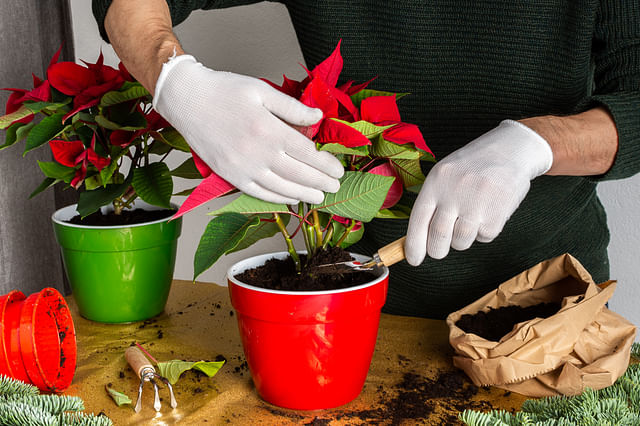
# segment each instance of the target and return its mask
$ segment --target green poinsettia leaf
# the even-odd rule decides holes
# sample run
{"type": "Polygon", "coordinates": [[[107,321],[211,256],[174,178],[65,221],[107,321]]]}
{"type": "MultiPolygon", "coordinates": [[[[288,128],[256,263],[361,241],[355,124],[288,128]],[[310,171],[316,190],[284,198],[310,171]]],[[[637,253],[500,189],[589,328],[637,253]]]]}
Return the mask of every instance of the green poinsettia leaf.
{"type": "Polygon", "coordinates": [[[115,390],[108,386],[105,386],[106,390],[109,395],[119,407],[123,405],[130,405],[132,404],[132,400],[125,394],[121,392],[115,390]]]}
{"type": "Polygon", "coordinates": [[[23,156],[53,139],[63,131],[65,127],[62,122],[62,119],[65,113],[57,113],[43,119],[31,129],[27,137],[25,149],[23,153],[23,156]]]}
{"type": "Polygon", "coordinates": [[[120,105],[116,105],[109,110],[113,116],[109,119],[101,114],[95,116],[96,123],[102,127],[111,130],[118,130],[133,131],[143,129],[146,127],[146,120],[142,114],[138,112],[120,111],[125,108],[118,108],[120,105]]]}
{"type": "Polygon", "coordinates": [[[71,102],[72,98],[70,96],[61,102],[49,102],[43,101],[37,102],[32,102],[28,101],[24,102],[24,106],[34,113],[37,113],[41,111],[45,110],[53,112],[63,112],[65,113],[69,111],[69,107],[65,107],[71,102]],[[60,111],[61,107],[64,110],[60,111]]]}
{"type": "Polygon", "coordinates": [[[416,160],[421,158],[428,153],[416,149],[409,144],[404,144],[402,145],[393,143],[385,140],[381,133],[373,142],[371,150],[372,154],[378,157],[381,157],[393,159],[401,159],[416,160]]]}
{"type": "Polygon", "coordinates": [[[326,144],[318,144],[316,145],[319,151],[326,151],[335,154],[344,154],[362,156],[367,156],[369,153],[369,146],[367,145],[352,148],[346,147],[337,143],[328,143],[326,144]]]}
{"type": "Polygon", "coordinates": [[[369,122],[361,120],[354,122],[349,122],[345,121],[335,118],[331,118],[331,120],[335,121],[348,126],[358,131],[362,134],[369,139],[376,137],[381,134],[385,130],[395,126],[396,124],[387,125],[383,126],[379,126],[369,122]]]}
{"type": "Polygon", "coordinates": [[[405,188],[408,192],[413,192],[411,193],[419,194],[420,190],[421,190],[423,185],[422,184],[418,184],[416,185],[415,185],[405,188]]]}
{"type": "Polygon", "coordinates": [[[102,188],[96,189],[92,191],[84,191],[80,193],[77,210],[81,217],[83,218],[98,210],[101,207],[109,204],[113,202],[113,200],[123,195],[131,185],[131,177],[129,177],[121,184],[109,184],[102,188]]]}
{"type": "Polygon", "coordinates": [[[158,162],[134,169],[133,176],[132,185],[138,195],[145,201],[150,204],[167,208],[171,208],[170,204],[170,200],[173,190],[173,183],[167,164],[162,162],[158,162]]]}
{"type": "Polygon", "coordinates": [[[398,173],[402,181],[405,188],[413,187],[417,185],[421,185],[424,181],[425,177],[421,169],[420,160],[415,160],[400,159],[392,161],[393,166],[398,173]]]}
{"type": "Polygon", "coordinates": [[[242,193],[240,196],[225,206],[217,210],[207,213],[210,215],[218,215],[230,212],[248,214],[273,213],[273,212],[280,213],[290,213],[286,204],[277,204],[264,201],[242,193]]]}
{"type": "Polygon", "coordinates": [[[103,182],[100,176],[100,174],[95,174],[91,176],[87,176],[84,180],[85,189],[89,191],[94,190],[103,186],[103,182]]]}
{"type": "Polygon", "coordinates": [[[5,143],[2,145],[0,145],[0,150],[8,147],[26,138],[31,130],[36,124],[33,120],[32,122],[26,124],[24,123],[15,123],[10,126],[6,131],[5,143]]]}
{"type": "MultiPolygon", "coordinates": [[[[359,229],[354,231],[352,230],[340,244],[340,247],[344,249],[359,241],[362,237],[364,233],[364,225],[361,225],[359,229]]],[[[331,245],[335,246],[346,230],[347,228],[342,224],[338,222],[334,221],[333,223],[334,229],[334,233],[331,240],[331,245]]]]}
{"type": "Polygon", "coordinates": [[[261,221],[257,215],[247,216],[238,213],[230,212],[219,215],[211,220],[207,226],[202,236],[195,254],[194,261],[194,281],[199,275],[210,267],[223,255],[234,249],[244,238],[247,233],[250,229],[259,225],[261,221]]]}
{"type": "Polygon", "coordinates": [[[411,212],[411,208],[409,207],[396,204],[393,208],[388,209],[380,210],[376,216],[376,218],[387,219],[405,219],[409,218],[411,212]]]}
{"type": "Polygon", "coordinates": [[[33,115],[33,112],[26,107],[27,106],[22,105],[19,109],[9,114],[3,115],[5,116],[0,116],[0,130],[8,128],[12,124],[17,120],[33,115]]]}
{"type": "MultiPolygon", "coordinates": [[[[266,220],[261,220],[257,226],[249,228],[241,241],[238,243],[236,247],[226,253],[228,254],[242,250],[249,247],[258,241],[276,235],[280,230],[275,222],[266,220]]],[[[286,228],[292,216],[289,215],[282,215],[281,218],[286,228]]],[[[272,219],[272,215],[265,214],[263,215],[257,215],[262,219],[272,219]]]]}
{"type": "Polygon", "coordinates": [[[161,137],[161,140],[173,148],[185,152],[190,152],[190,148],[183,136],[175,129],[171,128],[172,129],[165,129],[158,133],[161,137]]]}
{"type": "Polygon", "coordinates": [[[104,94],[101,99],[100,104],[101,107],[109,106],[118,104],[145,97],[149,95],[149,93],[142,85],[138,83],[133,85],[129,85],[127,89],[116,91],[111,91],[104,94]]]}
{"type": "Polygon", "coordinates": [[[38,165],[46,177],[56,179],[67,182],[67,183],[71,181],[75,174],[75,169],[70,167],[64,166],[56,162],[48,162],[38,161],[38,165]]]}
{"type": "Polygon", "coordinates": [[[151,144],[148,150],[150,154],[160,155],[161,156],[166,154],[172,150],[173,148],[169,145],[161,140],[157,139],[155,139],[151,144]]]}
{"type": "Polygon", "coordinates": [[[110,182],[111,179],[113,175],[118,168],[118,158],[112,158],[110,164],[102,169],[99,174],[102,184],[105,185],[110,182]]]}
{"type": "Polygon", "coordinates": [[[359,107],[363,99],[374,96],[391,96],[395,95],[397,101],[410,93],[395,93],[370,89],[364,89],[352,95],[351,94],[351,99],[354,104],[359,107]]]}
{"type": "Polygon", "coordinates": [[[222,367],[226,361],[218,361],[214,362],[202,361],[193,362],[177,360],[172,360],[165,362],[158,362],[157,367],[160,375],[168,379],[171,384],[175,385],[182,374],[186,371],[193,369],[198,370],[204,373],[209,377],[213,377],[222,367]]]}
{"type": "Polygon", "coordinates": [[[312,208],[338,215],[344,217],[367,222],[374,218],[385,200],[387,193],[395,178],[388,176],[383,176],[369,173],[353,172],[345,172],[344,176],[340,180],[340,189],[335,193],[326,193],[322,204],[313,205],[312,208]]]}
{"type": "Polygon", "coordinates": [[[61,181],[58,179],[47,177],[42,182],[29,196],[29,200],[45,190],[59,182],[61,181]]]}
{"type": "Polygon", "coordinates": [[[190,157],[175,169],[171,170],[170,175],[182,178],[189,179],[202,179],[202,176],[195,165],[193,158],[194,157],[190,157]]]}

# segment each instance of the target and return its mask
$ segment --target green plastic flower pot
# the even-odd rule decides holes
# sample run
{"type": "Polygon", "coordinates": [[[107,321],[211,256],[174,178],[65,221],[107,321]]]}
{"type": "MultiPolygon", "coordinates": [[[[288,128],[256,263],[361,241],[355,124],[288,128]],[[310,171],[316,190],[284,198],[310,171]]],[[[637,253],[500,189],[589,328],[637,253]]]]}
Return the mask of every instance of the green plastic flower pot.
{"type": "MultiPolygon", "coordinates": [[[[121,226],[90,226],[70,224],[66,221],[77,215],[75,204],[56,211],[52,217],[56,238],[61,247],[65,271],[81,315],[90,320],[106,323],[122,323],[140,321],[156,316],[164,310],[173,277],[178,237],[181,231],[181,218],[169,222],[168,218],[140,224],[121,226]]],[[[159,208],[136,200],[136,207],[152,210],[159,208]]]]}

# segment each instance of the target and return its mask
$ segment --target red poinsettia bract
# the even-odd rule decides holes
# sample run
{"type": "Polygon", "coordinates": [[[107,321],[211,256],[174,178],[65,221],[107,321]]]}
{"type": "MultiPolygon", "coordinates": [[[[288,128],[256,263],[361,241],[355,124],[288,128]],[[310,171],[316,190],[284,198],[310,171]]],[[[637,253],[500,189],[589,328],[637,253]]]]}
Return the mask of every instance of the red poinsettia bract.
{"type": "Polygon", "coordinates": [[[103,54],[101,52],[95,64],[85,62],[86,67],[80,65],[73,62],[62,62],[51,65],[47,71],[48,79],[52,87],[65,94],[74,97],[72,110],[63,117],[63,121],[77,112],[98,104],[103,94],[120,88],[125,81],[132,81],[131,76],[121,63],[118,70],[103,64],[104,60],[103,54]]]}
{"type": "MultiPolygon", "coordinates": [[[[396,96],[368,96],[361,100],[359,107],[352,101],[352,96],[364,90],[373,79],[362,84],[354,85],[352,80],[337,86],[343,65],[339,42],[332,54],[312,70],[307,70],[307,77],[301,81],[292,80],[284,76],[282,85],[278,85],[268,80],[262,79],[275,88],[299,100],[305,105],[321,109],[324,115],[318,123],[300,130],[303,134],[319,144],[339,144],[348,148],[353,148],[371,145],[371,141],[358,130],[344,123],[354,123],[361,120],[380,126],[392,126],[383,131],[382,136],[386,141],[397,144],[411,143],[418,149],[432,154],[417,125],[402,122],[396,101],[396,96]]],[[[184,202],[174,218],[178,217],[200,205],[212,199],[227,193],[234,187],[215,174],[194,154],[194,159],[205,179],[184,202]]],[[[364,171],[397,178],[388,193],[382,208],[392,207],[400,198],[403,190],[402,181],[393,166],[388,162],[364,171]]]]}
{"type": "Polygon", "coordinates": [[[88,167],[90,163],[99,171],[110,164],[110,159],[101,157],[95,152],[95,133],[90,147],[86,148],[81,140],[70,141],[58,140],[53,140],[49,142],[54,158],[57,162],[67,167],[73,167],[80,166],[76,171],[75,175],[71,182],[71,186],[78,189],[86,177],[88,167]]]}

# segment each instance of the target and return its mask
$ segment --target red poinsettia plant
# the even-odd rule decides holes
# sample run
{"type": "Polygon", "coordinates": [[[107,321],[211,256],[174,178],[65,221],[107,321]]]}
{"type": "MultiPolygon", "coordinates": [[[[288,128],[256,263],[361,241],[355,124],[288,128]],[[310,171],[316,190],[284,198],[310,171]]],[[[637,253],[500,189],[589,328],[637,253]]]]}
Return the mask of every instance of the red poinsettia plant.
{"type": "Polygon", "coordinates": [[[51,150],[53,161],[38,161],[39,166],[44,175],[44,181],[29,195],[32,197],[61,181],[80,191],[77,212],[84,217],[111,203],[117,215],[125,208],[130,208],[138,197],[153,205],[169,208],[173,187],[173,176],[200,178],[191,157],[176,170],[170,171],[164,160],[172,150],[190,152],[189,147],[179,133],[168,124],[151,106],[152,98],[145,88],[135,81],[122,64],[115,68],[104,65],[102,53],[96,63],[87,63],[83,66],[72,62],[59,62],[60,49],[53,57],[47,69],[45,81],[33,75],[33,89],[6,88],[11,92],[6,107],[6,114],[0,117],[0,129],[6,129],[6,137],[0,151],[25,140],[24,154],[46,146],[51,150]]]}
{"type": "MultiPolygon", "coordinates": [[[[338,85],[343,63],[339,44],[331,55],[311,71],[307,70],[307,77],[299,82],[285,77],[281,86],[265,80],[270,85],[310,106],[320,108],[324,114],[319,123],[300,130],[315,142],[318,150],[331,152],[340,160],[345,168],[338,193],[326,193],[322,204],[300,203],[296,206],[269,203],[243,194],[223,207],[210,213],[214,217],[204,231],[194,259],[194,279],[211,266],[223,255],[243,249],[262,239],[280,232],[286,241],[288,251],[300,272],[303,267],[292,240],[296,233],[301,232],[310,257],[318,250],[331,246],[347,247],[360,239],[364,231],[363,223],[376,218],[407,218],[410,208],[399,203],[404,190],[417,191],[425,178],[419,165],[422,160],[435,160],[417,125],[401,122],[397,100],[406,95],[368,89],[369,82],[358,84],[348,81],[338,85]],[[287,228],[292,217],[296,226],[290,232],[287,228]]],[[[215,174],[194,154],[195,164],[205,178],[182,205],[176,217],[212,199],[230,193],[234,187],[215,174]]]]}

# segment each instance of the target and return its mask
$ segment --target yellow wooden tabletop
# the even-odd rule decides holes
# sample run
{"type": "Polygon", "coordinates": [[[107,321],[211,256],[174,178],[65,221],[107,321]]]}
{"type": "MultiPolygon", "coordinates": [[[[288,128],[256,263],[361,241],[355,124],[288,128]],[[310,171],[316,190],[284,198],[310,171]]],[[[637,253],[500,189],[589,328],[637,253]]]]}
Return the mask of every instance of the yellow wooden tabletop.
{"type": "Polygon", "coordinates": [[[72,385],[64,394],[80,396],[85,402],[86,412],[105,413],[118,425],[136,424],[153,425],[177,424],[196,425],[204,424],[273,425],[302,424],[336,425],[381,424],[442,424],[455,421],[459,411],[469,406],[479,410],[496,409],[514,410],[520,407],[525,397],[496,388],[479,389],[473,394],[470,382],[465,380],[460,392],[441,398],[424,398],[423,393],[435,386],[434,381],[444,372],[455,370],[452,364],[453,352],[448,342],[448,329],[443,321],[382,314],[376,348],[365,386],[360,396],[350,404],[334,409],[309,412],[280,409],[261,400],[254,389],[243,354],[235,316],[230,305],[227,288],[218,285],[175,280],[173,284],[165,313],[144,322],[120,325],[102,324],[89,321],[80,316],[72,297],[68,298],[76,329],[78,350],[77,370],[72,385]],[[141,411],[137,414],[130,405],[118,407],[108,395],[106,385],[129,396],[135,405],[139,380],[125,362],[124,350],[137,341],[160,362],[177,359],[189,361],[214,360],[219,354],[227,358],[227,364],[212,378],[193,371],[186,371],[174,387],[179,407],[171,410],[167,389],[159,389],[163,404],[160,413],[153,410],[153,387],[145,383],[141,411]]]}

